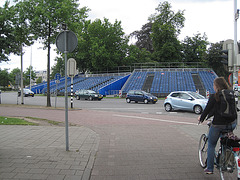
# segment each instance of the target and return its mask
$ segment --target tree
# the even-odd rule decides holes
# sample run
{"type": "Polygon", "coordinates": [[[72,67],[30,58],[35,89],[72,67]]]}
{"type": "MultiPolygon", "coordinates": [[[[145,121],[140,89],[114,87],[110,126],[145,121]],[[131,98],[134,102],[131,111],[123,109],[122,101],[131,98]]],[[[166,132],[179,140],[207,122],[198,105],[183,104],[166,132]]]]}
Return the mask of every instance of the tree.
{"type": "Polygon", "coordinates": [[[65,61],[63,57],[61,58],[58,57],[54,60],[57,62],[52,68],[51,79],[54,79],[55,78],[55,74],[58,73],[62,76],[66,75],[65,74],[64,71],[65,73],[65,61]]]}
{"type": "Polygon", "coordinates": [[[7,87],[9,84],[9,79],[10,81],[9,75],[7,69],[1,70],[0,68],[0,86],[7,87]]]}
{"type": "Polygon", "coordinates": [[[42,77],[38,77],[36,81],[36,84],[38,84],[42,83],[42,77]]]}
{"type": "Polygon", "coordinates": [[[30,21],[32,33],[44,44],[44,48],[47,48],[48,51],[47,56],[47,106],[51,106],[50,99],[50,54],[51,44],[55,43],[56,37],[64,22],[67,26],[71,28],[77,27],[81,24],[81,20],[87,17],[86,15],[87,9],[85,8],[79,9],[78,7],[77,0],[50,0],[52,1],[46,0],[25,0],[25,4],[28,9],[28,12],[30,12],[29,21],[30,21]]]}
{"type": "Polygon", "coordinates": [[[152,40],[150,36],[152,32],[152,23],[150,22],[146,23],[148,24],[143,25],[141,30],[139,31],[134,31],[134,32],[130,34],[130,36],[137,39],[136,45],[139,49],[143,49],[144,48],[151,53],[153,53],[153,45],[152,40]]]}
{"type": "Polygon", "coordinates": [[[30,73],[31,75],[31,80],[34,80],[36,78],[36,74],[33,70],[33,67],[31,66],[30,65],[24,73],[24,85],[30,85],[30,73]],[[31,70],[31,74],[30,72],[31,70]]]}
{"type": "Polygon", "coordinates": [[[181,31],[181,28],[183,28],[185,19],[184,16],[184,11],[179,11],[175,14],[171,9],[171,4],[166,1],[164,2],[159,4],[159,5],[156,9],[157,12],[150,17],[149,20],[152,24],[152,34],[150,35],[152,39],[154,52],[153,55],[153,59],[160,62],[163,61],[165,62],[170,61],[179,61],[181,58],[181,46],[180,42],[177,38],[181,31]]]}
{"type": "Polygon", "coordinates": [[[17,89],[19,87],[20,83],[21,75],[20,77],[21,71],[19,68],[16,68],[12,70],[9,75],[11,83],[14,85],[17,85],[17,89]]]}
{"type": "Polygon", "coordinates": [[[115,23],[110,23],[108,19],[104,18],[104,20],[97,19],[93,22],[89,21],[85,21],[84,26],[78,34],[78,40],[79,40],[77,49],[72,53],[68,55],[72,57],[77,61],[77,66],[80,72],[84,72],[88,71],[95,72],[102,72],[107,70],[108,72],[113,71],[116,67],[124,65],[127,63],[125,58],[128,50],[128,43],[129,39],[125,36],[123,30],[121,26],[121,22],[115,21],[115,23]]]}
{"type": "Polygon", "coordinates": [[[221,52],[223,43],[222,42],[218,43],[211,43],[209,49],[208,47],[206,59],[208,63],[209,67],[211,67],[215,72],[218,76],[228,77],[229,73],[226,65],[225,65],[221,62],[222,58],[221,56],[222,54],[221,52]]]}
{"type": "Polygon", "coordinates": [[[195,37],[185,37],[185,38],[182,43],[183,51],[183,62],[206,62],[207,45],[209,44],[207,40],[207,37],[205,33],[204,34],[202,37],[200,33],[197,34],[193,36],[195,37]]]}
{"type": "Polygon", "coordinates": [[[126,60],[127,64],[126,65],[130,66],[134,64],[135,63],[142,63],[151,62],[151,53],[147,50],[144,48],[140,49],[135,45],[130,45],[128,49],[128,54],[127,52],[126,60]]]}
{"type": "Polygon", "coordinates": [[[0,64],[2,60],[3,61],[8,61],[10,60],[8,56],[12,53],[17,54],[19,55],[20,53],[19,45],[20,44],[16,43],[16,37],[14,33],[15,31],[13,23],[14,16],[15,14],[14,7],[9,7],[9,1],[6,1],[4,7],[0,7],[0,35],[1,33],[0,40],[0,64]]]}
{"type": "Polygon", "coordinates": [[[128,40],[129,39],[125,38],[123,30],[121,26],[121,22],[116,21],[114,22],[116,23],[112,24],[107,20],[109,19],[104,18],[103,23],[102,21],[98,19],[96,20],[88,26],[88,31],[90,35],[91,48],[90,50],[92,70],[95,71],[113,70],[116,67],[124,64],[124,59],[126,55],[126,49],[128,45],[128,40]]]}

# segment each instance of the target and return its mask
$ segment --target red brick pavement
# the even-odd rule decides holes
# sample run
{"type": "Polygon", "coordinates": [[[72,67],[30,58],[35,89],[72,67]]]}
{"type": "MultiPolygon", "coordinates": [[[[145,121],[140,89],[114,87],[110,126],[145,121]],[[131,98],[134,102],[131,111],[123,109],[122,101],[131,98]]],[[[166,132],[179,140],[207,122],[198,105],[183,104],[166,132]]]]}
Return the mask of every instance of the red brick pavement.
{"type": "MultiPolygon", "coordinates": [[[[219,179],[218,175],[205,175],[201,167],[199,166],[197,154],[198,138],[205,129],[203,126],[196,126],[196,119],[177,116],[137,114],[87,110],[69,110],[69,123],[81,125],[90,128],[99,134],[100,140],[98,149],[91,176],[91,180],[118,180],[116,179],[142,180],[153,179],[151,180],[164,179],[219,179]],[[184,123],[179,124],[180,121],[184,123]]],[[[63,122],[65,121],[65,113],[64,109],[29,108],[11,107],[0,106],[0,116],[19,116],[24,117],[28,116],[41,118],[63,122]]]]}

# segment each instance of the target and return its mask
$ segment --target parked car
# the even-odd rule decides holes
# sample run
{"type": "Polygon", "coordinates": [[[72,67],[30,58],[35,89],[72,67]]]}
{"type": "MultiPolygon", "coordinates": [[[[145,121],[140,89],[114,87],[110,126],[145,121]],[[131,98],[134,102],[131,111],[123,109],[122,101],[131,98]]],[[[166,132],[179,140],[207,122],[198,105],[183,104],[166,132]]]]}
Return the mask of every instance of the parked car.
{"type": "MultiPolygon", "coordinates": [[[[24,87],[23,91],[23,95],[26,97],[30,96],[34,97],[34,92],[29,89],[25,89],[24,87]]],[[[18,96],[21,96],[21,90],[18,91],[18,96]]]]}
{"type": "Polygon", "coordinates": [[[77,100],[83,99],[92,101],[93,100],[100,100],[98,101],[102,100],[103,97],[104,96],[92,90],[78,90],[75,92],[75,96],[77,100]]]}
{"type": "Polygon", "coordinates": [[[158,101],[157,97],[151,94],[141,90],[132,90],[128,91],[128,92],[126,96],[126,102],[129,103],[132,101],[135,101],[135,103],[142,102],[144,102],[146,104],[150,102],[154,104],[158,101]]]}
{"type": "Polygon", "coordinates": [[[202,112],[205,108],[208,101],[208,99],[201,95],[195,92],[187,91],[174,91],[176,92],[171,92],[165,99],[164,104],[165,110],[169,112],[169,111],[176,110],[191,111],[197,114],[201,114],[202,112]]]}

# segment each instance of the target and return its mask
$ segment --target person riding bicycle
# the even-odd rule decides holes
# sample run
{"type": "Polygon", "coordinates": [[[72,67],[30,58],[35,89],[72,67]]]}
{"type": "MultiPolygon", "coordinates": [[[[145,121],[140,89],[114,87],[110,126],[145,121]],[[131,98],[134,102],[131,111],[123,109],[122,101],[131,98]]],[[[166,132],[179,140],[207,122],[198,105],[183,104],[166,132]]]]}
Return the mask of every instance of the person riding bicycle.
{"type": "Polygon", "coordinates": [[[219,77],[214,80],[213,86],[215,93],[210,95],[208,102],[205,109],[204,110],[201,115],[201,116],[198,117],[198,121],[201,123],[206,119],[211,118],[209,117],[213,116],[213,119],[212,124],[209,131],[208,140],[207,161],[207,168],[203,171],[207,174],[213,174],[214,166],[214,162],[215,148],[218,140],[220,136],[221,131],[225,130],[229,130],[232,131],[235,129],[236,125],[236,119],[231,119],[224,117],[221,116],[218,110],[220,109],[220,99],[219,95],[222,90],[225,89],[230,89],[229,85],[223,77],[219,77]]]}

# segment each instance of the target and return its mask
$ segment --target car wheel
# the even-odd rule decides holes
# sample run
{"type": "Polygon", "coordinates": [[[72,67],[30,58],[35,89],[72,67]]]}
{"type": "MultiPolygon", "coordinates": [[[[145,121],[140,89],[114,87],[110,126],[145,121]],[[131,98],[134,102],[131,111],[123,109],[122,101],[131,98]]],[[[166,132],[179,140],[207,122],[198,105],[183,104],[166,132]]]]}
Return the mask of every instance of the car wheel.
{"type": "Polygon", "coordinates": [[[146,99],[144,99],[144,103],[147,104],[148,104],[148,100],[146,99]]]}
{"type": "Polygon", "coordinates": [[[194,113],[199,114],[201,114],[202,110],[202,107],[198,105],[194,106],[194,113]]]}
{"type": "Polygon", "coordinates": [[[78,100],[80,100],[80,96],[77,95],[76,98],[78,100]]]}
{"type": "Polygon", "coordinates": [[[135,101],[135,103],[138,103],[138,101],[135,101]]]}
{"type": "Polygon", "coordinates": [[[34,94],[31,96],[34,97],[34,94]]]}
{"type": "Polygon", "coordinates": [[[89,96],[89,100],[92,101],[93,99],[93,97],[91,96],[89,96]]]}
{"type": "Polygon", "coordinates": [[[131,101],[128,97],[126,100],[127,103],[130,103],[131,101]]]}
{"type": "Polygon", "coordinates": [[[165,109],[168,113],[169,112],[173,109],[172,108],[171,104],[167,103],[166,105],[165,103],[165,109]]]}

